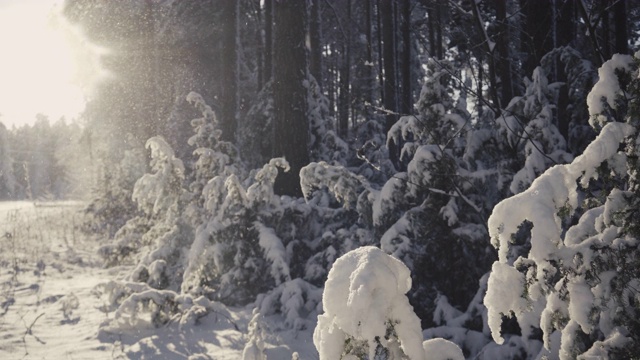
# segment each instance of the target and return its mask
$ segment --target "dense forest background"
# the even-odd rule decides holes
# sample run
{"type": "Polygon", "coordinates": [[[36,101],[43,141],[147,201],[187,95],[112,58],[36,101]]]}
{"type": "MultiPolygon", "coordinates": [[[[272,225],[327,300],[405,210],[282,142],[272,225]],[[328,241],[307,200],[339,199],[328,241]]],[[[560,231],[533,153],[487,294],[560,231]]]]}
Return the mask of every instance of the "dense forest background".
{"type": "MultiPolygon", "coordinates": [[[[383,128],[376,129],[383,137],[399,117],[416,113],[415,105],[426,77],[429,58],[435,60],[435,67],[452,66],[450,92],[465,95],[472,124],[498,119],[514,97],[522,97],[535,68],[541,65],[548,83],[560,87],[553,109],[554,122],[576,156],[595,134],[575,132],[578,119],[585,119],[586,103],[574,97],[585,96],[597,75],[597,68],[615,53],[629,53],[629,46],[636,43],[638,7],[625,1],[597,2],[560,1],[537,3],[529,1],[449,2],[427,1],[312,1],[297,13],[277,23],[271,1],[201,2],[185,4],[173,1],[135,1],[112,4],[68,1],[64,13],[98,45],[107,50],[102,63],[111,76],[103,83],[82,118],[83,132],[75,142],[105,163],[119,161],[132,135],[140,146],[151,136],[162,135],[182,158],[195,160],[187,140],[193,134],[189,119],[196,114],[185,98],[190,91],[198,92],[216,110],[224,140],[232,140],[253,168],[286,150],[273,148],[285,142],[290,155],[307,153],[311,160],[320,160],[319,139],[305,134],[319,129],[333,131],[356,154],[370,138],[359,136],[373,119],[383,128]],[[306,124],[276,132],[279,140],[284,136],[288,141],[274,141],[272,133],[278,122],[274,120],[274,86],[282,85],[296,93],[311,91],[309,87],[317,87],[320,125],[307,116],[306,124]],[[274,79],[274,72],[297,68],[316,81],[302,90],[274,79]],[[299,38],[283,40],[292,33],[291,17],[302,19],[299,38]],[[568,83],[571,71],[580,77],[582,89],[575,89],[568,83]],[[304,48],[304,57],[287,53],[295,42],[304,48]],[[570,64],[564,47],[569,47],[581,61],[570,64]],[[295,147],[290,139],[308,139],[295,147]],[[278,29],[285,29],[280,41],[275,38],[278,29]],[[256,130],[267,130],[255,141],[256,130]],[[573,66],[585,67],[581,74],[573,66]]],[[[25,166],[23,158],[13,154],[15,180],[6,171],[4,183],[20,182],[17,189],[3,192],[3,198],[25,198],[24,177],[17,168],[25,166]]],[[[393,144],[388,156],[396,169],[402,170],[399,146],[393,144]]],[[[31,132],[50,133],[43,129],[44,114],[31,132]]],[[[17,138],[38,136],[29,134],[17,135],[17,129],[10,133],[17,138]]]]}
{"type": "MultiPolygon", "coordinates": [[[[100,249],[107,266],[125,263],[137,264],[129,279],[116,290],[127,295],[143,291],[130,283],[144,284],[146,290],[171,291],[177,296],[203,296],[232,306],[253,303],[262,314],[282,313],[287,327],[310,327],[331,265],[338,257],[361,246],[373,245],[401,260],[412,271],[413,286],[408,296],[428,336],[452,338],[468,357],[519,358],[584,354],[600,345],[621,358],[640,355],[637,288],[638,268],[637,247],[603,249],[585,274],[547,256],[543,267],[535,256],[535,216],[523,216],[505,248],[488,224],[495,206],[503,200],[525,192],[546,169],[575,161],[610,122],[635,122],[636,65],[613,54],[631,54],[640,37],[640,4],[622,0],[593,1],[553,0],[438,1],[428,0],[277,0],[129,1],[67,0],[64,14],[105,51],[101,62],[109,74],[87,106],[79,124],[41,119],[34,125],[12,130],[0,126],[0,194],[3,199],[88,197],[86,231],[102,233],[111,240],[100,249]],[[623,268],[610,297],[626,303],[610,316],[627,343],[608,342],[614,332],[597,314],[611,304],[594,300],[591,312],[574,324],[575,308],[544,317],[543,310],[567,300],[578,277],[589,291],[605,280],[598,275],[623,268]],[[499,263],[522,275],[524,305],[508,304],[488,312],[485,295],[499,272],[499,263]],[[623,95],[595,109],[606,94],[623,95]],[[593,100],[587,101],[591,90],[606,80],[593,100]],[[619,92],[601,90],[614,79],[619,92]],[[498,347],[500,333],[510,344],[509,349],[498,347]],[[298,299],[293,306],[283,294],[298,299]]],[[[605,206],[612,189],[624,191],[628,206],[619,235],[632,236],[638,232],[633,174],[608,171],[625,162],[633,170],[637,156],[594,165],[600,175],[580,188],[580,201],[550,205],[548,212],[557,212],[563,240],[590,210],[605,206]]],[[[130,303],[118,298],[115,305],[137,311],[130,303]]]]}

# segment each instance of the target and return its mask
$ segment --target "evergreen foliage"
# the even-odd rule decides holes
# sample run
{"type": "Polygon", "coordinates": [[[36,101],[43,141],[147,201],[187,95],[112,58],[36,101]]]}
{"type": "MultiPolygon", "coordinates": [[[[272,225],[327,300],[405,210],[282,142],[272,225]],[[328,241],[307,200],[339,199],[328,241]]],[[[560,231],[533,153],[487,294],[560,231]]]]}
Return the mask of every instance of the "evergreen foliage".
{"type": "Polygon", "coordinates": [[[637,103],[638,79],[637,60],[629,56],[616,55],[599,69],[599,80],[589,94],[590,123],[599,134],[583,153],[569,164],[554,167],[536,179],[528,190],[498,204],[489,220],[492,242],[499,252],[499,260],[493,265],[484,302],[488,309],[488,321],[495,341],[500,344],[508,334],[501,334],[502,316],[515,316],[522,333],[523,351],[534,357],[537,353],[562,359],[587,358],[595,356],[610,358],[635,358],[639,356],[637,322],[639,293],[635,285],[638,281],[637,226],[635,222],[637,150],[637,103]],[[531,224],[527,235],[531,249],[521,254],[513,251],[511,243],[526,220],[531,224]],[[538,351],[536,331],[541,331],[544,347],[538,351]]]}

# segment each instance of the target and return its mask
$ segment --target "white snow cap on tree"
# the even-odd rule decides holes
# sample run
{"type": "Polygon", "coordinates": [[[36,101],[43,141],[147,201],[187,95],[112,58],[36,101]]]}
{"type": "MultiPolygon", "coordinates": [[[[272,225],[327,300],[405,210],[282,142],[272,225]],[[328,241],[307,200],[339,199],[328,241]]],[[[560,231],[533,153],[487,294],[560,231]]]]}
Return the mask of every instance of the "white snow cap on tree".
{"type": "Polygon", "coordinates": [[[464,355],[460,347],[451,341],[440,338],[435,338],[428,340],[424,341],[423,346],[424,351],[427,359],[432,360],[464,360],[464,355]]]}
{"type": "Polygon", "coordinates": [[[368,246],[356,249],[337,259],[329,273],[323,296],[324,314],[318,317],[318,324],[314,333],[314,343],[320,354],[320,359],[341,359],[343,355],[360,357],[365,356],[373,360],[377,348],[381,346],[387,349],[387,359],[408,359],[416,360],[426,359],[419,320],[405,295],[411,287],[410,271],[403,263],[375,247],[368,246]]]}

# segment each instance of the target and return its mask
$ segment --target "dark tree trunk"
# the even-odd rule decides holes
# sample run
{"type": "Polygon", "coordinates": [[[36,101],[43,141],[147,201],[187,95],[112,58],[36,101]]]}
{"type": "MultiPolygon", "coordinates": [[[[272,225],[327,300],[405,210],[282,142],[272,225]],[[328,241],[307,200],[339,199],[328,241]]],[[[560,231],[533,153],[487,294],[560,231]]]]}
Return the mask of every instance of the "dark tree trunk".
{"type": "Polygon", "coordinates": [[[612,2],[612,0],[607,0],[602,2],[602,14],[601,18],[602,26],[602,35],[603,39],[602,44],[602,49],[605,59],[609,59],[611,56],[611,44],[610,21],[610,17],[609,6],[612,2]]]}
{"type": "MultiPolygon", "coordinates": [[[[498,94],[498,83],[496,77],[496,69],[495,71],[496,64],[494,52],[490,44],[490,40],[485,29],[481,15],[476,2],[472,2],[472,9],[477,29],[480,34],[482,34],[482,43],[485,49],[484,51],[487,55],[489,72],[489,89],[493,104],[494,104],[493,108],[497,116],[499,116],[501,112],[501,100],[498,94]]],[[[480,62],[480,67],[482,67],[482,62],[480,62]]]]}
{"type": "Polygon", "coordinates": [[[567,46],[575,39],[576,33],[576,17],[575,12],[576,12],[574,0],[556,0],[557,12],[555,28],[556,26],[556,32],[555,47],[567,46]]]}
{"type": "Polygon", "coordinates": [[[237,32],[238,3],[233,1],[221,2],[221,11],[222,13],[220,18],[223,22],[222,27],[222,46],[221,63],[222,67],[221,78],[222,87],[220,97],[221,108],[220,117],[220,125],[222,132],[222,139],[233,142],[235,140],[237,101],[237,46],[236,42],[237,32]]]}
{"type": "Polygon", "coordinates": [[[328,61],[327,78],[328,82],[327,87],[329,102],[329,110],[331,116],[335,116],[336,111],[335,111],[337,99],[336,92],[337,94],[336,80],[334,77],[337,72],[337,67],[336,60],[337,56],[335,50],[335,46],[331,44],[328,44],[328,47],[331,53],[332,54],[328,57],[328,61]]]}
{"type": "Polygon", "coordinates": [[[383,57],[383,52],[382,39],[383,37],[382,32],[381,9],[381,0],[377,0],[376,5],[377,34],[378,54],[378,75],[380,90],[380,98],[384,99],[384,84],[385,80],[384,76],[383,57]]]}
{"type": "Polygon", "coordinates": [[[436,48],[436,40],[435,27],[436,29],[435,20],[435,11],[434,7],[437,6],[432,4],[427,10],[427,24],[428,28],[429,50],[429,55],[434,58],[438,58],[436,48]]]}
{"type": "MultiPolygon", "coordinates": [[[[262,32],[261,30],[257,30],[256,33],[257,42],[258,46],[257,53],[257,72],[258,90],[262,89],[265,83],[264,78],[264,42],[262,32]]],[[[263,16],[262,9],[260,4],[260,0],[256,0],[256,13],[258,21],[258,29],[260,29],[262,29],[263,20],[263,16]]]]}
{"type": "MultiPolygon", "coordinates": [[[[382,31],[384,74],[384,106],[387,111],[393,112],[397,112],[397,105],[396,100],[397,96],[396,89],[397,89],[395,76],[396,72],[395,65],[395,59],[396,55],[394,43],[393,20],[393,11],[391,1],[382,0],[380,6],[382,31]]],[[[396,120],[396,115],[387,115],[386,130],[389,130],[396,120]]]]}
{"type": "Polygon", "coordinates": [[[513,97],[514,94],[513,89],[512,70],[511,65],[512,62],[509,53],[509,26],[507,18],[506,5],[506,0],[496,0],[495,4],[496,8],[497,31],[498,33],[496,44],[497,56],[498,56],[497,63],[500,79],[501,89],[500,97],[502,106],[507,106],[513,97]]]}
{"type": "Polygon", "coordinates": [[[402,113],[407,114],[411,113],[411,110],[413,102],[412,97],[411,74],[411,4],[410,0],[402,0],[402,16],[403,18],[401,30],[402,34],[403,50],[403,58],[401,71],[402,81],[402,86],[401,109],[402,113]]]}
{"type": "Polygon", "coordinates": [[[264,79],[265,83],[271,80],[273,71],[273,38],[272,34],[273,26],[273,0],[264,0],[264,4],[265,8],[264,13],[265,19],[264,23],[265,29],[265,39],[264,62],[264,79]]]}
{"type": "Polygon", "coordinates": [[[553,25],[552,18],[552,10],[553,0],[522,0],[521,6],[525,19],[522,37],[522,51],[525,55],[523,70],[525,75],[530,77],[534,70],[540,63],[541,58],[552,49],[553,44],[552,41],[551,30],[553,25]]]}
{"type": "MultiPolygon", "coordinates": [[[[373,104],[374,93],[373,93],[375,86],[375,79],[373,63],[373,47],[372,43],[373,39],[372,26],[372,0],[365,0],[365,15],[366,19],[365,26],[366,27],[365,31],[367,43],[366,46],[366,65],[365,63],[366,74],[368,81],[367,81],[369,88],[365,90],[365,101],[369,103],[369,104],[373,104]]],[[[368,107],[365,108],[365,113],[369,114],[368,107]]]]}
{"type": "Polygon", "coordinates": [[[437,0],[435,5],[436,9],[436,14],[435,25],[436,35],[435,33],[437,59],[444,59],[443,34],[443,24],[442,17],[443,9],[442,4],[437,0]]]}
{"type": "Polygon", "coordinates": [[[311,0],[310,5],[309,35],[310,41],[310,63],[309,68],[310,72],[316,80],[319,86],[322,87],[322,56],[321,27],[319,5],[319,0],[311,0]]]}
{"type": "Polygon", "coordinates": [[[614,13],[615,35],[615,49],[616,53],[629,54],[628,35],[627,13],[626,4],[626,0],[618,0],[614,6],[614,13]]]}
{"type": "Polygon", "coordinates": [[[588,37],[593,47],[594,52],[597,57],[594,66],[599,67],[606,59],[597,37],[595,28],[591,21],[593,21],[588,13],[584,2],[579,1],[575,4],[578,8],[578,11],[583,22],[587,28],[588,37]]]}
{"type": "MultiPolygon", "coordinates": [[[[338,133],[341,137],[346,138],[348,134],[348,129],[350,106],[350,69],[351,65],[350,56],[350,30],[351,26],[347,26],[343,37],[340,77],[339,96],[339,112],[338,133]]],[[[351,24],[351,0],[346,0],[347,14],[347,23],[351,24]]]]}
{"type": "Polygon", "coordinates": [[[479,118],[482,118],[483,114],[484,98],[483,88],[484,84],[484,79],[483,59],[478,57],[478,65],[477,88],[477,104],[476,106],[479,118]]]}
{"type": "MultiPolygon", "coordinates": [[[[556,1],[556,8],[557,14],[555,24],[554,23],[556,38],[554,39],[555,47],[561,47],[570,45],[575,38],[576,31],[575,28],[575,8],[573,0],[556,1]]],[[[557,124],[559,131],[568,143],[569,137],[569,124],[571,116],[567,108],[570,104],[569,97],[569,87],[565,84],[559,88],[557,111],[557,124]]],[[[564,69],[564,65],[559,57],[557,57],[554,64],[555,72],[554,76],[549,81],[556,81],[565,83],[568,80],[564,69]]]]}
{"type": "Polygon", "coordinates": [[[273,156],[277,157],[284,156],[289,163],[291,168],[289,172],[280,172],[274,185],[274,191],[279,195],[302,196],[299,175],[300,169],[309,163],[308,145],[309,139],[309,129],[306,114],[307,108],[305,82],[306,81],[307,65],[305,46],[305,30],[306,2],[297,0],[281,0],[273,3],[273,11],[275,28],[274,65],[273,83],[274,99],[274,125],[273,156]]]}
{"type": "MultiPolygon", "coordinates": [[[[380,7],[382,26],[384,73],[384,108],[389,112],[386,116],[385,129],[387,133],[398,118],[395,114],[397,111],[396,73],[395,64],[396,56],[394,40],[393,11],[392,2],[383,0],[380,3],[380,7]]],[[[399,152],[399,144],[390,143],[389,150],[389,155],[391,160],[394,164],[398,164],[399,152]]]]}

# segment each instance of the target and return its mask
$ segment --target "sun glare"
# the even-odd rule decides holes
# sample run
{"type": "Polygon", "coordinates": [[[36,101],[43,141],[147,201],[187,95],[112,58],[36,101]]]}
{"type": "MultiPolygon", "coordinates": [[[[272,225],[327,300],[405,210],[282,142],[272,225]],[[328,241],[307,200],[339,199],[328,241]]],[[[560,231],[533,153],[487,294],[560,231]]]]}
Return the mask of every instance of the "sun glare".
{"type": "Polygon", "coordinates": [[[0,4],[0,121],[8,126],[35,122],[36,114],[45,114],[52,122],[64,116],[68,120],[75,118],[83,111],[92,87],[100,78],[101,74],[98,64],[99,51],[84,40],[80,31],[69,24],[60,13],[62,6],[62,1],[26,0],[9,1],[3,0],[0,4]]]}

